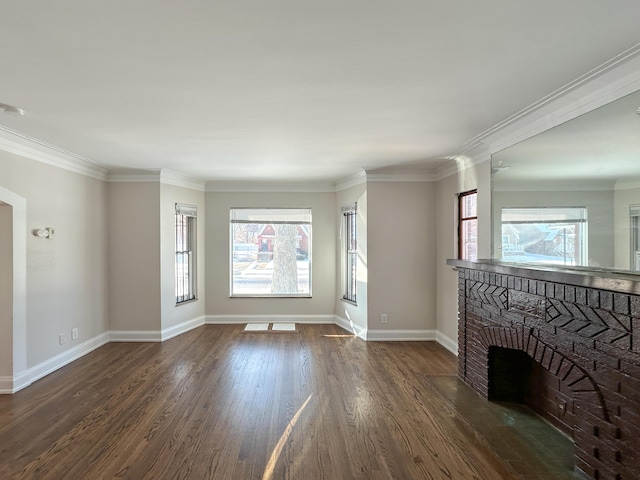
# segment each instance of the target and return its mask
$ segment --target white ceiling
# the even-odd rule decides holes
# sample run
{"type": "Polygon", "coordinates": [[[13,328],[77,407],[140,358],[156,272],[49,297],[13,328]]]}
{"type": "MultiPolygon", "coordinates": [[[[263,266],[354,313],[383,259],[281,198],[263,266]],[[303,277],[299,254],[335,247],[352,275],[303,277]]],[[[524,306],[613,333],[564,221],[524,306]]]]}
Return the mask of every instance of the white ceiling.
{"type": "Polygon", "coordinates": [[[423,0],[315,0],[183,0],[179,2],[143,0],[46,0],[2,1],[0,36],[0,101],[25,109],[25,117],[0,115],[0,125],[110,168],[167,169],[201,180],[334,181],[361,170],[388,167],[434,168],[462,149],[464,143],[522,109],[638,43],[639,0],[451,0],[447,1],[423,0]]]}

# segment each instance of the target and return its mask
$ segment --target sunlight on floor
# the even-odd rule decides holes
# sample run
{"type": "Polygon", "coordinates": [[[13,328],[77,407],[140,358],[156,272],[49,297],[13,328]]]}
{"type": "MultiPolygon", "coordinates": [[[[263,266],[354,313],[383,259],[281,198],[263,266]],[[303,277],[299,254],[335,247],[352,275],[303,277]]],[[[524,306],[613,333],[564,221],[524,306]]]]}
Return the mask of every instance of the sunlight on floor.
{"type": "Polygon", "coordinates": [[[314,394],[311,394],[298,410],[285,429],[274,449],[265,468],[262,480],[271,480],[275,466],[279,458],[283,448],[287,441],[300,416],[314,394]]]}

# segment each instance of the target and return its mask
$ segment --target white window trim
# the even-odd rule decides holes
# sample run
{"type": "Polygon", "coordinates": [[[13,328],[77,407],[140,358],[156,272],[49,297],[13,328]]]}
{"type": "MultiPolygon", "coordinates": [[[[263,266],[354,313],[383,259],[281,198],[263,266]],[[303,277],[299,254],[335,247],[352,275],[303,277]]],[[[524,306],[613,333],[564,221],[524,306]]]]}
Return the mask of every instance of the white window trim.
{"type": "Polygon", "coordinates": [[[342,206],[341,209],[342,218],[340,231],[343,242],[342,249],[342,264],[343,276],[342,295],[341,300],[352,304],[357,305],[357,265],[358,261],[357,216],[357,202],[342,206]],[[355,239],[355,244],[354,248],[350,248],[350,239],[349,217],[353,215],[353,232],[355,239]]]}
{"type": "MultiPolygon", "coordinates": [[[[458,193],[457,196],[458,207],[457,205],[458,221],[457,235],[458,239],[457,252],[456,254],[458,259],[465,260],[475,260],[474,258],[470,258],[466,253],[468,252],[468,245],[463,235],[464,226],[475,221],[476,229],[478,228],[477,204],[478,194],[477,189],[467,191],[458,193]],[[463,199],[470,196],[475,196],[476,202],[476,215],[463,216],[463,199]]],[[[476,248],[476,258],[477,254],[478,241],[475,242],[476,248]]]]}
{"type": "MultiPolygon", "coordinates": [[[[588,210],[586,206],[565,206],[551,205],[553,206],[533,207],[501,207],[501,230],[503,225],[516,224],[533,224],[546,223],[551,224],[574,223],[581,225],[580,230],[580,251],[576,252],[575,262],[574,266],[586,266],[588,254],[588,210]],[[538,212],[539,216],[526,219],[517,219],[509,218],[505,219],[505,213],[514,215],[515,211],[530,212],[538,212]],[[572,210],[580,214],[573,216],[567,216],[567,212],[572,210]],[[551,214],[551,216],[545,215],[546,214],[551,214]]],[[[539,261],[533,260],[527,262],[510,259],[504,255],[504,247],[501,242],[500,249],[502,258],[501,260],[512,263],[517,263],[552,264],[554,265],[558,263],[543,260],[539,261]]]]}
{"type": "Polygon", "coordinates": [[[174,267],[175,300],[177,306],[197,299],[197,206],[175,203],[175,249],[176,253],[174,267]],[[184,279],[179,279],[178,264],[180,255],[184,258],[185,254],[187,259],[188,269],[187,285],[184,284],[184,279]],[[186,244],[182,250],[178,250],[180,241],[179,228],[183,228],[186,235],[186,244]],[[186,291],[186,294],[179,294],[180,291],[186,291]]]}
{"type": "Polygon", "coordinates": [[[230,207],[229,240],[229,294],[230,298],[312,298],[312,207],[307,207],[230,207]],[[233,288],[234,284],[233,256],[234,252],[233,225],[238,223],[257,224],[277,224],[308,225],[308,261],[309,265],[308,274],[308,292],[296,293],[236,293],[233,288]]]}

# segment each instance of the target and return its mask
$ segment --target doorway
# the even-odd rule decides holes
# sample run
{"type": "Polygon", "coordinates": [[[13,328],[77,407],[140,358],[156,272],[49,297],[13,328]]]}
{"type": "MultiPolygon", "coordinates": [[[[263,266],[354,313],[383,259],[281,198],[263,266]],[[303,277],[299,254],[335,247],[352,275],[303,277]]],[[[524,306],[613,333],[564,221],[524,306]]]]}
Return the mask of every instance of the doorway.
{"type": "Polygon", "coordinates": [[[26,298],[27,293],[26,270],[26,251],[27,237],[26,214],[27,210],[26,199],[0,186],[0,291],[0,360],[0,393],[14,393],[30,383],[27,367],[27,321],[26,298]]]}
{"type": "Polygon", "coordinates": [[[0,378],[13,376],[12,341],[13,337],[13,242],[13,217],[12,206],[4,202],[0,201],[0,378]]]}

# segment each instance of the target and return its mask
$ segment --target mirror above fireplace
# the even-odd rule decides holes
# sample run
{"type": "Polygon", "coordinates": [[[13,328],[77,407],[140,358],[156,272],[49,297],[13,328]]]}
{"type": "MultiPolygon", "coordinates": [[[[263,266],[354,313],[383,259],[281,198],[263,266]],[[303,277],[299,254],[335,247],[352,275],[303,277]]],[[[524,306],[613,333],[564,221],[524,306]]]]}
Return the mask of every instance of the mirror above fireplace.
{"type": "Polygon", "coordinates": [[[509,262],[605,270],[620,270],[640,273],[640,90],[578,117],[492,155],[493,259],[509,262]]]}

